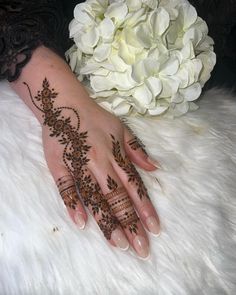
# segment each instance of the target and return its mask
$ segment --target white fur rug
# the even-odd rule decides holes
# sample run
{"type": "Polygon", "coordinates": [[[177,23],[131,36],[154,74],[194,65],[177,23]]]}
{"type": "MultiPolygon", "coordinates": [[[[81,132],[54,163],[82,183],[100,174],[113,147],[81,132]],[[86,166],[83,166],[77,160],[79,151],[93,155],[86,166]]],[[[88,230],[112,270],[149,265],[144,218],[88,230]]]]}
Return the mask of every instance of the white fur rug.
{"type": "Polygon", "coordinates": [[[174,121],[166,119],[151,120],[134,118],[129,119],[131,126],[146,145],[150,154],[161,162],[163,169],[152,173],[141,172],[162,223],[162,233],[160,237],[150,236],[151,248],[151,258],[146,261],[140,260],[131,251],[123,252],[108,245],[99,230],[94,220],[90,218],[85,230],[80,232],[70,219],[46,165],[41,144],[40,127],[31,112],[11,90],[6,82],[0,82],[0,260],[0,295],[72,295],[76,294],[127,295],[135,294],[182,295],[236,295],[236,289],[236,99],[222,90],[212,90],[207,92],[200,102],[201,109],[174,121]]]}

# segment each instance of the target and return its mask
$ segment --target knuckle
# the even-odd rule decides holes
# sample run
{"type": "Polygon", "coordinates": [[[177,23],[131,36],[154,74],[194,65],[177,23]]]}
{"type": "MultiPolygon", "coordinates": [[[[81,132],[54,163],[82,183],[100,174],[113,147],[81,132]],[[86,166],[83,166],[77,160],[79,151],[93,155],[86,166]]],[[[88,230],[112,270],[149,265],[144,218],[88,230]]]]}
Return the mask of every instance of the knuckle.
{"type": "Polygon", "coordinates": [[[97,148],[93,145],[91,145],[89,150],[88,152],[88,156],[90,159],[97,160],[99,157],[99,152],[97,148]]]}

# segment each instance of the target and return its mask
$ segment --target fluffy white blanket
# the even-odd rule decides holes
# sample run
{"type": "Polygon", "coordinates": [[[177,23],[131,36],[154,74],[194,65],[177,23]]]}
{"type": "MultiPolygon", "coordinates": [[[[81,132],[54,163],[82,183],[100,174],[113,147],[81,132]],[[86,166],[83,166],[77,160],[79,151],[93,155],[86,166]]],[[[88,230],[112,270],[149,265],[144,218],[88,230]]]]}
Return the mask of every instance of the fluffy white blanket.
{"type": "Polygon", "coordinates": [[[201,100],[199,110],[174,121],[162,118],[154,120],[128,118],[131,126],[147,147],[150,154],[161,162],[163,169],[152,173],[140,172],[148,188],[153,202],[160,216],[162,227],[161,237],[150,236],[151,248],[151,258],[146,261],[138,259],[131,251],[123,252],[108,245],[91,217],[84,231],[78,230],[69,217],[46,165],[41,144],[41,128],[31,112],[11,90],[6,82],[0,82],[0,260],[0,295],[36,295],[111,294],[184,295],[207,294],[232,295],[236,294],[236,106],[236,98],[222,90],[212,90],[207,92],[201,100]]]}

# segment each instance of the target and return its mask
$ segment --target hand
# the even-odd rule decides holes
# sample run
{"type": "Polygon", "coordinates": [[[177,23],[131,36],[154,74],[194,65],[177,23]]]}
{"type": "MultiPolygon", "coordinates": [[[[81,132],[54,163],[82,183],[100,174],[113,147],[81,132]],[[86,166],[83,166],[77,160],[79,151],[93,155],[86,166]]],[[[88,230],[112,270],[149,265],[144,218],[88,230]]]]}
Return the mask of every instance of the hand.
{"type": "Polygon", "coordinates": [[[83,229],[87,216],[83,203],[94,216],[104,235],[112,245],[125,249],[131,244],[140,257],[146,257],[148,253],[148,239],[144,227],[156,234],[159,232],[159,222],[158,217],[151,203],[143,183],[132,162],[149,172],[157,168],[151,164],[150,160],[137,139],[118,119],[98,106],[88,95],[84,88],[78,81],[68,66],[58,55],[42,45],[35,50],[30,60],[23,70],[19,78],[10,85],[32,111],[42,125],[43,143],[47,162],[50,170],[58,186],[61,195],[72,219],[83,229]]]}
{"type": "Polygon", "coordinates": [[[80,228],[84,227],[87,217],[83,204],[88,208],[95,218],[104,235],[112,245],[116,245],[123,249],[127,249],[130,243],[141,257],[148,257],[148,239],[142,224],[149,230],[156,234],[159,234],[159,219],[150,200],[146,189],[139,175],[132,162],[149,171],[157,169],[151,162],[142,146],[134,135],[122,124],[120,120],[94,103],[90,101],[85,109],[81,110],[76,105],[55,107],[57,93],[45,78],[37,95],[32,98],[36,107],[42,111],[44,120],[43,125],[43,142],[46,159],[50,170],[56,182],[64,202],[72,219],[80,228]]]}

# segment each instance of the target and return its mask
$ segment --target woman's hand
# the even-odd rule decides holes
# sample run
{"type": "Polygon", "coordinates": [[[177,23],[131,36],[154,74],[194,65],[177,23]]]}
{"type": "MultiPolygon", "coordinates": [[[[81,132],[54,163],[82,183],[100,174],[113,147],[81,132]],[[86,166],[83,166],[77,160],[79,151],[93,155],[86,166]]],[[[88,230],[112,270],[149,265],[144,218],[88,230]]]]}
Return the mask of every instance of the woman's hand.
{"type": "MultiPolygon", "coordinates": [[[[84,228],[87,219],[87,215],[84,206],[88,207],[107,240],[113,245],[126,249],[132,245],[140,257],[147,257],[149,253],[149,247],[148,238],[144,227],[153,233],[158,234],[160,230],[158,216],[149,198],[148,193],[133,163],[146,170],[151,171],[156,169],[147,155],[139,141],[125,125],[117,118],[97,105],[94,101],[90,99],[85,91],[67,67],[59,78],[47,78],[41,79],[41,84],[37,78],[37,83],[33,82],[33,86],[25,79],[19,89],[21,96],[28,97],[26,102],[35,113],[42,125],[43,143],[45,155],[49,168],[54,178],[64,202],[72,219],[80,228],[84,228]],[[63,74],[66,78],[63,82],[63,74]]],[[[54,61],[53,68],[58,61],[53,54],[54,61]]],[[[59,66],[60,72],[62,65],[59,60],[59,66]]],[[[53,71],[50,66],[49,75],[53,71]]]]}

